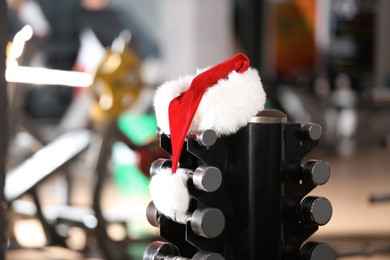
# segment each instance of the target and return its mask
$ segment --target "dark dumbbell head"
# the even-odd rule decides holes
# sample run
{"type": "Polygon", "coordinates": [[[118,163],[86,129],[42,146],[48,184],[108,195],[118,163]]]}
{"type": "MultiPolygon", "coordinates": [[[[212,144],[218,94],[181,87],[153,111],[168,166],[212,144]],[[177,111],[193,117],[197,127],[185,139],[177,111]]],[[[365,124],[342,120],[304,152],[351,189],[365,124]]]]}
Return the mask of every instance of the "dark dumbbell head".
{"type": "Polygon", "coordinates": [[[301,252],[300,260],[334,260],[336,259],[336,255],[334,249],[329,245],[325,243],[309,242],[302,247],[301,252]]]}
{"type": "Polygon", "coordinates": [[[203,209],[198,209],[194,211],[191,217],[191,227],[194,232],[199,235],[208,238],[214,238],[218,236],[223,232],[225,225],[225,218],[221,210],[214,208],[205,208],[203,209]]]}
{"type": "Polygon", "coordinates": [[[322,128],[319,124],[311,123],[307,123],[301,127],[302,135],[303,138],[314,141],[318,140],[321,137],[322,133],[322,128]]]}
{"type": "Polygon", "coordinates": [[[197,189],[202,190],[208,192],[213,192],[217,190],[220,186],[222,182],[222,174],[218,168],[211,166],[199,166],[194,172],[192,178],[193,178],[193,182],[197,189]]]}
{"type": "Polygon", "coordinates": [[[303,174],[305,179],[310,181],[312,184],[317,185],[322,185],[326,183],[329,180],[331,172],[329,164],[325,161],[319,160],[308,160],[304,165],[302,171],[303,169],[303,174]]]}
{"type": "Polygon", "coordinates": [[[217,135],[215,131],[210,129],[206,130],[195,134],[195,136],[194,136],[198,143],[203,146],[210,146],[214,145],[217,139],[217,135]]]}
{"type": "Polygon", "coordinates": [[[332,214],[332,206],[330,202],[326,199],[327,198],[310,196],[305,198],[302,202],[300,206],[300,214],[303,221],[319,226],[326,225],[324,224],[328,223],[331,218],[332,214]]]}

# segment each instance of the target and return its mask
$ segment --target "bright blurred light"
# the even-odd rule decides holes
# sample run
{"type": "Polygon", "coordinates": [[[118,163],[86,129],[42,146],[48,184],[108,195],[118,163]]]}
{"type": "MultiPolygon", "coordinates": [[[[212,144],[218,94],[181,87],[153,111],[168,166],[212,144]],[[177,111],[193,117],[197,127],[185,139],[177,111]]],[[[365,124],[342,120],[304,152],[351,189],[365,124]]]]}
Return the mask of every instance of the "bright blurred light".
{"type": "Polygon", "coordinates": [[[88,73],[71,71],[67,71],[50,69],[29,67],[19,66],[10,66],[6,71],[6,79],[8,82],[27,83],[31,84],[52,85],[60,85],[80,87],[88,87],[92,84],[93,80],[93,76],[88,73]]]}
{"type": "Polygon", "coordinates": [[[97,226],[98,222],[96,217],[92,215],[88,215],[84,217],[83,218],[83,224],[87,227],[91,229],[95,228],[97,226]]]}
{"type": "Polygon", "coordinates": [[[34,219],[29,219],[25,220],[19,220],[15,223],[14,230],[15,236],[18,243],[23,247],[30,248],[34,248],[41,247],[45,246],[47,242],[42,225],[41,224],[38,220],[34,219]]]}
{"type": "Polygon", "coordinates": [[[24,50],[25,42],[31,39],[33,35],[33,30],[31,26],[29,25],[25,25],[21,30],[16,33],[14,37],[12,46],[9,55],[8,53],[8,58],[12,60],[19,58],[22,54],[24,50]]]}
{"type": "Polygon", "coordinates": [[[32,38],[33,34],[33,28],[29,25],[25,25],[20,31],[15,34],[11,47],[7,56],[7,67],[5,75],[8,82],[35,84],[46,85],[59,85],[79,87],[89,87],[93,81],[93,77],[91,74],[82,72],[68,71],[40,68],[32,67],[19,66],[17,60],[23,53],[26,42],[32,38]]]}

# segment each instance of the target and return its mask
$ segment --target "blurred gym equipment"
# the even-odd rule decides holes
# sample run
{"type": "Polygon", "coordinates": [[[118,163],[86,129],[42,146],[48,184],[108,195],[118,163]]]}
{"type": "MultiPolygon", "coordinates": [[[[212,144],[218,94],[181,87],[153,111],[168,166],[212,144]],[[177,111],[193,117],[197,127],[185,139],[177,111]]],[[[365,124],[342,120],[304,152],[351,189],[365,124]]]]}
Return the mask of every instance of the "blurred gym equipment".
{"type": "MultiPolygon", "coordinates": [[[[48,245],[58,245],[65,246],[65,237],[61,237],[56,231],[56,218],[61,215],[61,210],[66,211],[66,205],[61,209],[57,209],[49,214],[45,210],[37,193],[37,189],[39,185],[52,175],[67,166],[81,153],[89,146],[92,136],[92,132],[88,130],[75,130],[64,134],[57,138],[53,141],[36,152],[29,158],[19,165],[7,173],[6,177],[4,193],[6,201],[13,214],[29,216],[36,216],[40,221],[44,229],[48,245]],[[34,204],[29,207],[28,203],[16,200],[26,194],[31,195],[34,204]]],[[[69,186],[68,195],[71,191],[69,186]]],[[[11,244],[17,241],[10,241],[11,244]]],[[[11,234],[11,238],[15,237],[11,234]]]]}
{"type": "MultiPolygon", "coordinates": [[[[150,105],[144,97],[151,94],[150,90],[145,91],[140,71],[141,63],[137,56],[129,46],[131,35],[128,31],[124,31],[114,41],[111,47],[106,49],[106,53],[96,72],[93,82],[89,90],[93,102],[90,108],[90,116],[93,131],[81,129],[67,131],[47,144],[42,140],[42,148],[35,152],[32,156],[8,173],[6,192],[7,199],[12,213],[27,216],[37,216],[43,226],[48,245],[58,245],[67,247],[66,240],[72,227],[80,227],[86,232],[86,236],[97,242],[97,247],[107,259],[132,259],[128,251],[129,247],[138,243],[150,242],[149,238],[132,239],[126,235],[122,240],[118,241],[109,236],[107,229],[109,224],[118,223],[127,233],[128,215],[120,216],[104,212],[101,203],[104,185],[108,175],[108,165],[114,143],[119,141],[123,143],[136,153],[139,159],[137,165],[147,177],[151,162],[165,154],[159,147],[154,132],[152,138],[148,138],[146,133],[137,134],[143,138],[134,137],[134,133],[129,133],[129,128],[126,124],[130,122],[126,118],[119,120],[120,116],[130,109],[138,106],[143,107],[150,105]],[[89,146],[87,155],[92,153],[95,158],[93,184],[92,204],[89,208],[72,205],[68,199],[67,204],[52,208],[43,204],[36,192],[36,188],[54,173],[68,164],[89,146]],[[33,204],[16,200],[25,194],[32,194],[33,204]],[[24,185],[14,186],[23,180],[24,185]]],[[[21,102],[14,102],[13,111],[16,119],[24,96],[17,93],[16,98],[21,102]]],[[[68,178],[66,185],[70,188],[72,180],[68,178]]],[[[88,251],[90,246],[87,242],[84,250],[88,251]]],[[[15,119],[14,128],[21,122],[15,119]]],[[[82,111],[74,111],[76,118],[82,111]]],[[[141,130],[133,127],[130,132],[141,130]]],[[[71,196],[72,190],[68,189],[67,194],[71,196]]],[[[41,133],[37,129],[37,137],[41,133]]],[[[83,124],[88,125],[89,120],[83,124]]],[[[54,72],[47,69],[48,73],[54,72]]],[[[24,86],[19,86],[22,91],[24,86]]]]}

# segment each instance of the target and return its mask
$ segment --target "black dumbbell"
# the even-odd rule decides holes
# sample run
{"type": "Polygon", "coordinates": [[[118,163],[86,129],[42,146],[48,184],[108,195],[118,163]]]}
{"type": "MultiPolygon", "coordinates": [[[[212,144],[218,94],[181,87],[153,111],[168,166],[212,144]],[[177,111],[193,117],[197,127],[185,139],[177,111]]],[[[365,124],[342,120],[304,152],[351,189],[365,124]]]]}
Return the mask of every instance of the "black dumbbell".
{"type": "MultiPolygon", "coordinates": [[[[207,147],[214,145],[217,139],[217,135],[215,131],[211,129],[209,129],[207,130],[202,131],[195,133],[191,133],[190,132],[189,137],[195,139],[198,143],[199,145],[204,146],[209,146],[207,147]]],[[[156,132],[156,134],[159,138],[163,133],[159,127],[156,132]]]]}
{"type": "Polygon", "coordinates": [[[145,251],[143,256],[143,260],[224,260],[224,257],[217,253],[208,252],[204,251],[200,251],[194,255],[191,259],[183,257],[177,256],[179,255],[179,251],[177,247],[171,243],[159,241],[155,241],[148,246],[145,251]]]}
{"type": "MultiPolygon", "coordinates": [[[[191,228],[195,234],[207,238],[214,238],[218,236],[223,232],[225,224],[225,218],[221,210],[217,208],[203,208],[201,209],[196,209],[193,213],[189,213],[182,216],[177,216],[173,221],[183,224],[190,222],[191,228]]],[[[161,215],[158,211],[153,202],[150,202],[148,206],[146,211],[146,215],[147,219],[152,226],[159,227],[159,219],[161,215]]]]}
{"type": "Polygon", "coordinates": [[[322,128],[319,124],[313,123],[308,123],[301,126],[301,137],[307,140],[317,141],[321,136],[322,134],[322,128]]]}
{"type": "Polygon", "coordinates": [[[321,160],[308,160],[302,167],[303,180],[308,181],[315,185],[322,185],[326,183],[329,180],[331,172],[329,164],[325,161],[321,160]]]}
{"type": "Polygon", "coordinates": [[[190,133],[190,137],[195,139],[198,143],[199,145],[208,147],[214,145],[217,139],[217,135],[215,131],[211,129],[209,129],[207,130],[191,134],[190,133]]]}
{"type": "Polygon", "coordinates": [[[332,206],[328,199],[323,197],[307,196],[301,203],[299,207],[299,214],[303,222],[306,223],[312,224],[317,226],[321,226],[327,224],[331,218],[332,214],[332,206]]]}
{"type": "Polygon", "coordinates": [[[308,242],[302,247],[299,260],[335,260],[336,258],[336,254],[334,249],[329,245],[325,243],[312,242],[308,242]]]}
{"type": "MultiPolygon", "coordinates": [[[[184,170],[187,175],[192,179],[194,184],[197,189],[208,192],[213,192],[217,190],[220,186],[222,182],[222,174],[218,168],[211,166],[198,166],[194,171],[190,169],[180,168],[180,170],[184,170]]],[[[157,159],[151,164],[150,171],[151,178],[164,168],[171,168],[172,164],[171,160],[165,159],[157,159]]]]}

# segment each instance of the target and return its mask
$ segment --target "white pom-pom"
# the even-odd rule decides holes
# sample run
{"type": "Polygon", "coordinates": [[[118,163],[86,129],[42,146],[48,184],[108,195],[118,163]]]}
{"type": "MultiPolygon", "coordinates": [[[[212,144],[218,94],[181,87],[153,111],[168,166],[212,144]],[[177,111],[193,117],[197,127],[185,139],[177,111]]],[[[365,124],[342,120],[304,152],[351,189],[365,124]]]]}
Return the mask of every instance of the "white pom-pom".
{"type": "Polygon", "coordinates": [[[149,187],[150,191],[151,198],[159,212],[163,214],[169,218],[174,219],[178,216],[183,215],[187,212],[189,206],[190,198],[187,187],[187,181],[189,177],[185,172],[179,169],[173,175],[170,168],[163,168],[155,175],[151,179],[149,187]]]}

